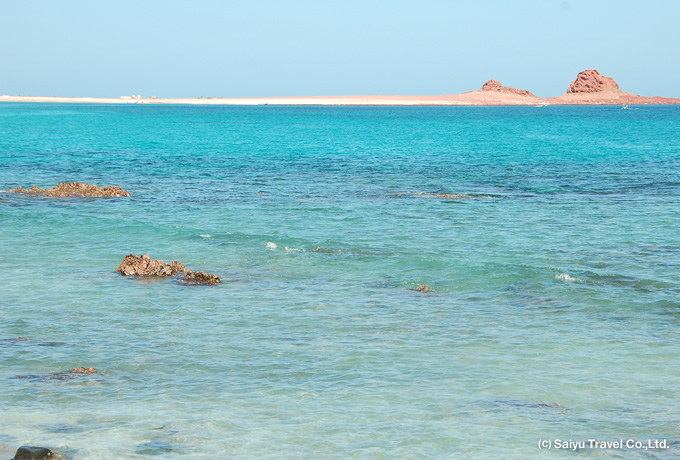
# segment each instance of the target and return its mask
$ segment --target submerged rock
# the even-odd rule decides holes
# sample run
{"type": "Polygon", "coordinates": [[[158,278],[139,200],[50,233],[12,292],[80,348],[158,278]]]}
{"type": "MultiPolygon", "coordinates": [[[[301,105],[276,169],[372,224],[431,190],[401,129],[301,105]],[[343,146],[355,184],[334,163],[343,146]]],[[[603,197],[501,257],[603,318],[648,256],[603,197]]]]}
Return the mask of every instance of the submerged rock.
{"type": "Polygon", "coordinates": [[[159,440],[156,440],[141,444],[136,447],[136,453],[143,455],[164,455],[172,453],[176,450],[174,448],[170,443],[163,441],[159,440]]]}
{"type": "Polygon", "coordinates": [[[420,285],[416,288],[413,290],[420,292],[433,292],[433,290],[427,285],[423,285],[425,284],[421,285],[420,285]]]}
{"type": "Polygon", "coordinates": [[[496,403],[501,405],[513,407],[520,410],[525,410],[542,412],[559,415],[567,414],[568,410],[567,408],[556,402],[547,402],[549,403],[529,400],[497,400],[496,403]]]}
{"type": "Polygon", "coordinates": [[[435,193],[434,196],[441,198],[445,198],[458,199],[468,197],[465,195],[456,194],[440,193],[435,193]]]}
{"type": "Polygon", "coordinates": [[[433,193],[432,195],[439,198],[456,199],[472,199],[487,198],[491,198],[498,197],[493,195],[483,194],[461,194],[439,193],[433,193]]]}
{"type": "Polygon", "coordinates": [[[65,457],[57,453],[51,449],[43,447],[31,446],[22,446],[17,449],[13,460],[43,460],[50,459],[48,460],[62,459],[65,457]]]}
{"type": "Polygon", "coordinates": [[[46,374],[30,375],[17,375],[15,378],[21,379],[38,380],[42,381],[47,380],[68,380],[72,379],[77,378],[81,375],[86,374],[93,374],[97,373],[97,369],[90,367],[87,368],[83,367],[77,367],[65,372],[55,372],[46,374]]]}
{"type": "Polygon", "coordinates": [[[81,183],[77,182],[71,182],[69,183],[63,182],[54,187],[42,189],[35,185],[29,189],[25,189],[21,187],[10,189],[10,192],[22,193],[27,194],[50,197],[131,197],[130,193],[118,186],[110,186],[100,187],[95,184],[91,185],[86,182],[81,183]]]}
{"type": "Polygon", "coordinates": [[[215,285],[221,283],[220,278],[216,275],[209,274],[199,271],[195,272],[187,268],[182,262],[174,261],[167,263],[161,260],[157,260],[151,259],[149,254],[143,254],[141,257],[134,254],[128,254],[123,260],[116,270],[125,276],[158,277],[179,277],[182,284],[189,285],[215,285]]]}
{"type": "Polygon", "coordinates": [[[68,372],[71,372],[69,373],[82,374],[90,374],[95,373],[97,372],[95,368],[90,367],[86,368],[82,367],[77,367],[68,372]]]}
{"type": "Polygon", "coordinates": [[[27,343],[33,345],[42,346],[46,346],[51,347],[65,345],[65,342],[53,342],[38,340],[33,340],[27,337],[18,337],[16,338],[0,339],[0,343],[5,344],[5,343],[10,344],[20,344],[27,343]]]}
{"type": "Polygon", "coordinates": [[[216,275],[208,274],[204,272],[200,271],[194,272],[188,270],[185,274],[183,278],[180,282],[187,285],[196,284],[200,284],[215,285],[221,283],[220,278],[216,275]]]}

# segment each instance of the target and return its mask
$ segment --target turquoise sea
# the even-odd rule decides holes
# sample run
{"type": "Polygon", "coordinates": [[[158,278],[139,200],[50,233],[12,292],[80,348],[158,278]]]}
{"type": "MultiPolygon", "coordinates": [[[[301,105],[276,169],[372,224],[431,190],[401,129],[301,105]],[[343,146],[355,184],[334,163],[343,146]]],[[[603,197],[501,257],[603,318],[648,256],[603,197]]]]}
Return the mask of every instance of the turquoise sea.
{"type": "Polygon", "coordinates": [[[597,107],[241,107],[1,103],[0,108],[0,418],[0,458],[10,458],[20,444],[48,446],[75,459],[181,459],[489,459],[578,458],[663,459],[680,458],[680,106],[597,107]],[[218,274],[224,282],[217,286],[183,286],[175,281],[126,278],[114,271],[126,254],[147,252],[154,258],[183,261],[189,268],[218,274]],[[5,192],[18,185],[52,187],[62,180],[123,186],[133,197],[116,199],[43,198],[5,192]],[[55,374],[80,366],[97,368],[98,373],[60,380],[55,374]],[[590,448],[590,441],[623,441],[623,448],[590,448]],[[571,440],[586,447],[561,448],[557,445],[571,440]],[[652,442],[666,442],[666,449],[646,449],[652,442]],[[424,283],[434,292],[414,291],[424,283]]]}

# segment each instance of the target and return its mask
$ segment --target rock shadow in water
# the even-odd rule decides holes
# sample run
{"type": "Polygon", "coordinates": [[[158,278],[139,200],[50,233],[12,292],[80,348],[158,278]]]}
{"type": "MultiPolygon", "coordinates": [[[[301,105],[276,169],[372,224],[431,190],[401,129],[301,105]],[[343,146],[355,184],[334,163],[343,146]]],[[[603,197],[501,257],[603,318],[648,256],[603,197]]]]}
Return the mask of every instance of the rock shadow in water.
{"type": "Polygon", "coordinates": [[[18,375],[13,378],[19,379],[25,379],[33,381],[59,381],[76,379],[97,373],[96,369],[89,367],[88,368],[82,367],[77,367],[68,371],[62,372],[57,372],[45,374],[40,374],[18,375]]]}
{"type": "Polygon", "coordinates": [[[176,453],[176,449],[169,443],[165,441],[157,440],[148,442],[137,445],[134,451],[138,454],[143,455],[149,455],[153,456],[164,455],[171,453],[176,453]]]}

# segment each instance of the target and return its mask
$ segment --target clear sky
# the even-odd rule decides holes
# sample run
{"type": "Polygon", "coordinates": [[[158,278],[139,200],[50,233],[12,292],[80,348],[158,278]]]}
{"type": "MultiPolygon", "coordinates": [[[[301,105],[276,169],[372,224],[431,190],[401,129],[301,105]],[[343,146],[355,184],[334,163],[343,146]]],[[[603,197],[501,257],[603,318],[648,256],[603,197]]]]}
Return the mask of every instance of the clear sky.
{"type": "Polygon", "coordinates": [[[542,97],[562,95],[579,71],[592,68],[616,79],[622,89],[640,95],[680,97],[680,0],[518,0],[512,1],[480,0],[270,0],[0,0],[0,94],[58,96],[111,96],[139,94],[145,97],[356,95],[383,94],[452,94],[480,88],[485,81],[494,78],[506,85],[529,90],[542,97]]]}

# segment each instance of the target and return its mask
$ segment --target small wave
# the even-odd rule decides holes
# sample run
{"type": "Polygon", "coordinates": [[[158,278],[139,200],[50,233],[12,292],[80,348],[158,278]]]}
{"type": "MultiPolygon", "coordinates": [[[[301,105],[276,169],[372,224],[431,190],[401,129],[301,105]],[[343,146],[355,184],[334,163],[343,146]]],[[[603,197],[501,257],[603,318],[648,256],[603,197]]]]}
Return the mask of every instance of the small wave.
{"type": "Polygon", "coordinates": [[[561,280],[567,282],[574,282],[581,281],[577,278],[575,278],[566,273],[560,273],[555,275],[555,279],[561,280]]]}
{"type": "Polygon", "coordinates": [[[200,234],[199,236],[202,238],[210,238],[213,236],[210,234],[200,234]]]}
{"type": "Polygon", "coordinates": [[[485,194],[467,193],[451,193],[429,192],[420,191],[416,192],[390,192],[390,194],[394,196],[409,197],[409,196],[430,197],[459,200],[470,199],[480,199],[501,198],[500,195],[485,194]]]}
{"type": "Polygon", "coordinates": [[[272,242],[267,242],[266,244],[266,248],[269,250],[276,250],[278,247],[276,243],[272,242]]]}
{"type": "Polygon", "coordinates": [[[439,193],[433,193],[429,195],[439,198],[452,199],[470,199],[489,198],[493,198],[496,196],[485,194],[461,194],[439,193]]]}
{"type": "Polygon", "coordinates": [[[301,252],[305,251],[303,249],[287,247],[286,245],[285,250],[287,252],[301,252]]]}

